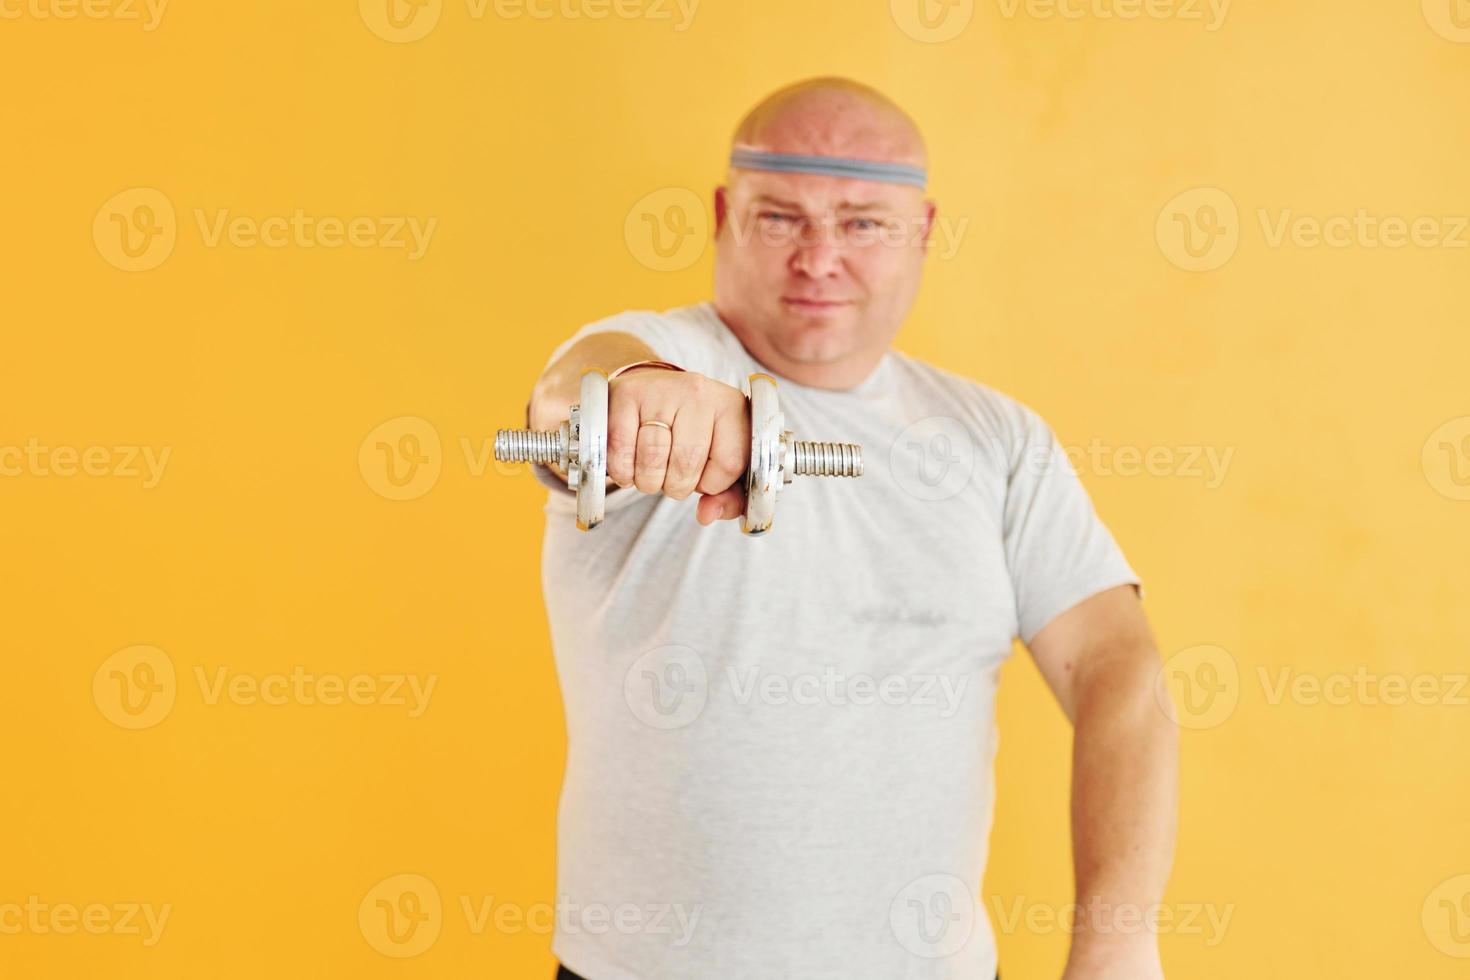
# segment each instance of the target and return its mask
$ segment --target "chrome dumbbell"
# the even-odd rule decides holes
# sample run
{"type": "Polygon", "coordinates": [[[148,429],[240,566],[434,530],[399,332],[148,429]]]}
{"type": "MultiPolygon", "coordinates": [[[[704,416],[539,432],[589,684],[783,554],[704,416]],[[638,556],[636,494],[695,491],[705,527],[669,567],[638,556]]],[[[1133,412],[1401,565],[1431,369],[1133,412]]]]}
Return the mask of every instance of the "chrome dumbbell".
{"type": "MultiPolygon", "coordinates": [[[[802,441],[794,439],[780,410],[775,379],[761,372],[749,375],[747,401],[751,426],[750,462],[745,474],[746,505],[741,524],[742,531],[753,536],[766,532],[773,523],[776,502],[782,488],[798,475],[852,477],[863,475],[861,447],[854,444],[802,441]]],[[[555,464],[568,475],[568,486],[577,492],[577,527],[589,531],[603,522],[605,503],[608,402],[609,392],[607,375],[598,369],[582,374],[579,403],[570,407],[569,416],[556,430],[498,429],[494,453],[497,461],[555,464]]]]}

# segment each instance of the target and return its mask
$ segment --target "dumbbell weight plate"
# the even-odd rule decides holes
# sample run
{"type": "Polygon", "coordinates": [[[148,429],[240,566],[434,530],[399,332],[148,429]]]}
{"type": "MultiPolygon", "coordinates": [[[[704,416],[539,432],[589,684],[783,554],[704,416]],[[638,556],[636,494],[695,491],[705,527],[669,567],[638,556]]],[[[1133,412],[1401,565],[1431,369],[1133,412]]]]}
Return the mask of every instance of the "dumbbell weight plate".
{"type": "Polygon", "coordinates": [[[605,510],[609,387],[607,374],[598,369],[583,374],[580,384],[580,396],[576,437],[577,441],[577,527],[582,530],[591,530],[603,522],[605,510]]]}
{"type": "Polygon", "coordinates": [[[744,533],[758,535],[769,530],[773,522],[777,497],[783,483],[782,467],[784,415],[779,409],[776,380],[763,372],[749,375],[749,402],[751,433],[750,463],[746,476],[746,504],[741,526],[744,533]]]}

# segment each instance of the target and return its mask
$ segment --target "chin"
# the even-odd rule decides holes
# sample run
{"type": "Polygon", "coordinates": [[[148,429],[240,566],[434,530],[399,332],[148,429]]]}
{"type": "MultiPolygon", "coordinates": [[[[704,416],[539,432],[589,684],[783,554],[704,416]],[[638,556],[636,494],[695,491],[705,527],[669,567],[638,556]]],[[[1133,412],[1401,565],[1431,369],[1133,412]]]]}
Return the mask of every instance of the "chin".
{"type": "Polygon", "coordinates": [[[783,333],[784,339],[780,347],[784,354],[794,360],[805,363],[833,361],[847,356],[856,345],[857,332],[851,325],[825,317],[807,317],[795,316],[788,319],[783,333]]]}
{"type": "Polygon", "coordinates": [[[810,325],[847,324],[856,319],[856,308],[850,304],[827,307],[807,307],[781,303],[783,318],[789,321],[810,325]]]}

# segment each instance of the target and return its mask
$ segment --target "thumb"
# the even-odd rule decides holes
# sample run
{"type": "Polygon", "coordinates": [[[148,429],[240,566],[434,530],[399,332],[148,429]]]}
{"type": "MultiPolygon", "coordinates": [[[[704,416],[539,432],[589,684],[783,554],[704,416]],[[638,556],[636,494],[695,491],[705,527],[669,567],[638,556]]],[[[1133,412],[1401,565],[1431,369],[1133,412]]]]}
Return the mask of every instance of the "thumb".
{"type": "Polygon", "coordinates": [[[744,512],[745,504],[743,485],[738,483],[718,493],[701,495],[697,505],[696,517],[701,525],[708,525],[716,521],[733,519],[741,516],[744,512]]]}

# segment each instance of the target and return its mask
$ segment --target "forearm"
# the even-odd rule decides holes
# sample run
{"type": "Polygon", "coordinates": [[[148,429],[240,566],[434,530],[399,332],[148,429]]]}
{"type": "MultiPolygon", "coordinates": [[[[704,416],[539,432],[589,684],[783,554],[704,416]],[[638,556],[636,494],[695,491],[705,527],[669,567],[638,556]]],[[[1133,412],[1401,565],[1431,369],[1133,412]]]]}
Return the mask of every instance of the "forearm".
{"type": "MultiPolygon", "coordinates": [[[[591,335],[574,345],[560,358],[549,366],[536,383],[527,404],[527,423],[530,428],[540,430],[554,430],[569,417],[569,407],[579,402],[581,378],[584,373],[595,368],[610,373],[617,368],[634,361],[657,359],[655,352],[635,336],[626,333],[608,332],[591,335]]],[[[565,482],[568,476],[556,465],[547,463],[547,468],[565,482]]],[[[609,480],[609,489],[616,488],[609,480]]]]}
{"type": "Polygon", "coordinates": [[[568,417],[569,407],[579,401],[581,376],[595,367],[609,373],[622,365],[638,360],[657,359],[658,355],[642,341],[629,333],[607,332],[589,336],[572,347],[560,358],[549,366],[534,386],[528,405],[528,424],[535,429],[553,429],[568,417]]]}
{"type": "Polygon", "coordinates": [[[1077,690],[1073,757],[1072,820],[1077,916],[1068,973],[1077,977],[1149,977],[1157,966],[1157,929],[1148,912],[1162,897],[1171,866],[1175,839],[1178,787],[1178,729],[1154,698],[1157,657],[1151,648],[1094,665],[1087,683],[1077,690]]]}

